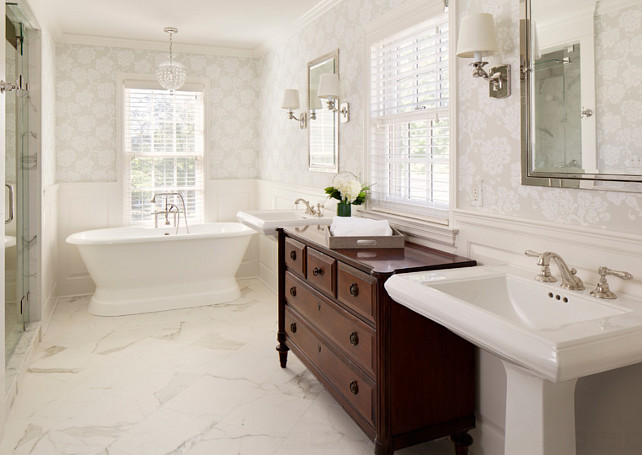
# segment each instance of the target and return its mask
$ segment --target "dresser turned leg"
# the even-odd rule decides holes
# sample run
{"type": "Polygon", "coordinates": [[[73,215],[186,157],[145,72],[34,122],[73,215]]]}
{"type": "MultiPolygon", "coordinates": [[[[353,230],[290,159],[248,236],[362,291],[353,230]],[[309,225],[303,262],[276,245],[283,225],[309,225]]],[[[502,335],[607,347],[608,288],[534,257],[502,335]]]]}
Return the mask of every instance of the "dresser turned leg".
{"type": "Polygon", "coordinates": [[[284,332],[278,332],[277,337],[277,341],[280,343],[276,346],[276,350],[279,354],[280,364],[281,368],[286,368],[287,360],[288,353],[289,349],[285,343],[286,336],[284,332]]]}
{"type": "Polygon", "coordinates": [[[283,350],[282,350],[277,345],[277,350],[279,353],[279,359],[281,368],[286,368],[288,352],[289,349],[283,350]]]}
{"type": "Polygon", "coordinates": [[[375,438],[374,445],[375,446],[374,450],[374,454],[377,455],[392,455],[394,451],[391,445],[392,444],[383,444],[382,442],[375,438]]]}
{"type": "Polygon", "coordinates": [[[450,439],[454,443],[455,447],[455,451],[456,455],[468,455],[468,447],[473,444],[473,438],[466,432],[463,433],[451,435],[450,439]]]}

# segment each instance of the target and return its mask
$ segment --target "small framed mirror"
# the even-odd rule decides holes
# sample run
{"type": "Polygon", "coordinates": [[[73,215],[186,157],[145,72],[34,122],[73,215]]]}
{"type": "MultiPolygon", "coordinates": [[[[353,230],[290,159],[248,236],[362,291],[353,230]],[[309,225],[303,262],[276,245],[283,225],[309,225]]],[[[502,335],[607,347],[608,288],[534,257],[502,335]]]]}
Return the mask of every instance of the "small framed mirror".
{"type": "Polygon", "coordinates": [[[522,183],[530,185],[641,192],[642,188],[642,152],[639,145],[642,132],[639,126],[641,116],[642,89],[636,76],[642,69],[642,62],[629,54],[642,35],[642,24],[628,20],[642,15],[642,1],[582,0],[555,1],[551,0],[519,0],[522,10],[521,31],[522,183]]]}
{"type": "Polygon", "coordinates": [[[339,145],[339,120],[338,112],[328,109],[326,102],[317,96],[317,91],[321,75],[325,73],[338,74],[339,62],[339,50],[334,51],[308,63],[308,148],[309,170],[314,171],[334,173],[338,173],[339,145]]]}

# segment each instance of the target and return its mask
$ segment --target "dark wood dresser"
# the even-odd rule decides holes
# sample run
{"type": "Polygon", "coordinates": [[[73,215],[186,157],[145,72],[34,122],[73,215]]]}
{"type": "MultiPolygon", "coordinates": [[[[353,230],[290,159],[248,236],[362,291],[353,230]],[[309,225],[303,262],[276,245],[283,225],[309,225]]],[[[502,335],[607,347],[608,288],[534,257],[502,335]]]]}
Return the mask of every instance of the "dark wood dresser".
{"type": "Polygon", "coordinates": [[[332,250],[327,247],[324,230],[315,226],[304,228],[278,229],[278,351],[282,368],[286,367],[288,351],[292,350],[374,442],[376,455],[389,455],[399,448],[450,435],[458,455],[466,455],[473,439],[466,432],[475,427],[474,406],[474,349],[472,345],[441,326],[393,301],[384,288],[385,281],[394,273],[473,266],[475,261],[409,243],[404,249],[332,250]]]}

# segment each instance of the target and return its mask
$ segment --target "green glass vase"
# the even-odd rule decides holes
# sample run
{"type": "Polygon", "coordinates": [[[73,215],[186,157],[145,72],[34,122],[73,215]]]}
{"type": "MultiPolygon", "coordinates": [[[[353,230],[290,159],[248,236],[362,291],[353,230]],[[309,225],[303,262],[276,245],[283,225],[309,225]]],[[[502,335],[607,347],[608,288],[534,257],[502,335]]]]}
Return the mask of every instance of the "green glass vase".
{"type": "Polygon", "coordinates": [[[342,200],[337,204],[337,216],[342,217],[350,217],[351,215],[351,204],[346,201],[342,200]]]}

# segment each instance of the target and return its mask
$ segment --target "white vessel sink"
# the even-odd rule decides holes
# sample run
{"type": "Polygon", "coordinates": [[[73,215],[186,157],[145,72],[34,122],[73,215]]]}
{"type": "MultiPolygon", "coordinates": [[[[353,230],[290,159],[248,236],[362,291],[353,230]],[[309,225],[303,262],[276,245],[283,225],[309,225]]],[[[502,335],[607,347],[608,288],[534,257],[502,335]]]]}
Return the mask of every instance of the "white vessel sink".
{"type": "Polygon", "coordinates": [[[283,227],[313,225],[330,225],[332,222],[332,218],[326,217],[319,217],[308,215],[302,210],[258,210],[254,211],[239,211],[236,215],[238,221],[260,233],[267,235],[272,235],[276,234],[276,228],[283,227]]]}
{"type": "Polygon", "coordinates": [[[583,291],[569,291],[560,287],[558,283],[543,283],[533,280],[538,271],[509,266],[481,266],[475,267],[393,275],[384,286],[395,301],[444,326],[481,348],[502,358],[507,376],[505,454],[538,455],[575,454],[574,388],[579,377],[642,362],[642,300],[619,293],[617,300],[602,300],[589,295],[590,285],[583,291]]]}

